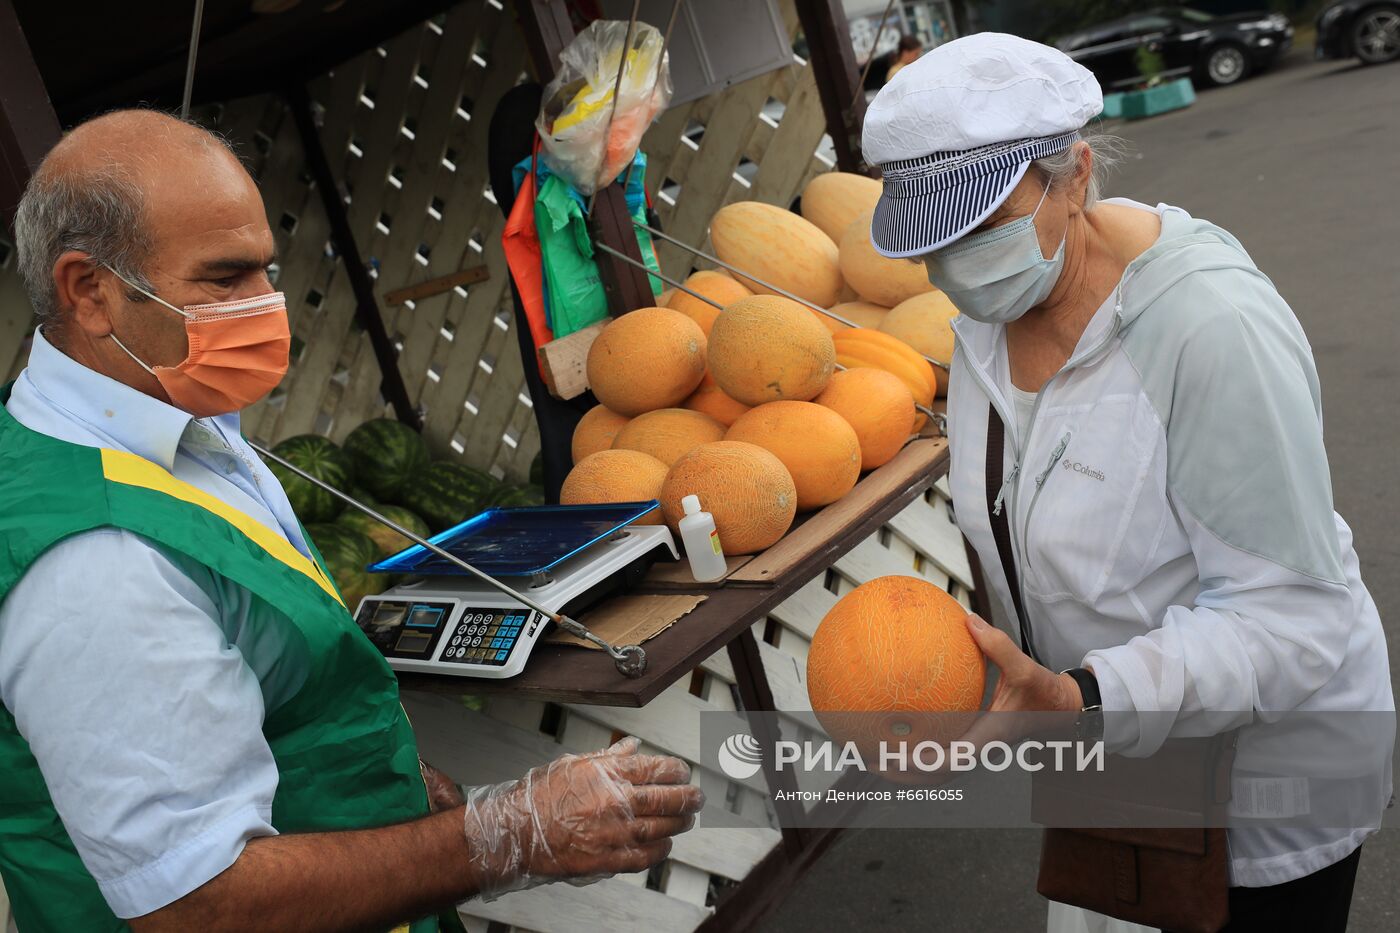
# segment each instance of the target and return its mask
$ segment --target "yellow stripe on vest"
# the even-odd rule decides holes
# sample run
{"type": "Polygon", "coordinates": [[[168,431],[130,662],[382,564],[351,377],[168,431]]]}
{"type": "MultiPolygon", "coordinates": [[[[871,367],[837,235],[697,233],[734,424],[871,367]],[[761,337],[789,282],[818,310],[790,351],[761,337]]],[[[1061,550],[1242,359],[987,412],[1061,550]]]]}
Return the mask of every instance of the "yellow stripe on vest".
{"type": "Polygon", "coordinates": [[[311,579],[338,603],[344,605],[334,586],[315,562],[302,555],[290,542],[260,522],[211,495],[175,477],[157,465],[134,454],[103,448],[101,452],[104,476],[111,482],[153,490],[199,507],[227,521],[276,560],[311,579]]]}

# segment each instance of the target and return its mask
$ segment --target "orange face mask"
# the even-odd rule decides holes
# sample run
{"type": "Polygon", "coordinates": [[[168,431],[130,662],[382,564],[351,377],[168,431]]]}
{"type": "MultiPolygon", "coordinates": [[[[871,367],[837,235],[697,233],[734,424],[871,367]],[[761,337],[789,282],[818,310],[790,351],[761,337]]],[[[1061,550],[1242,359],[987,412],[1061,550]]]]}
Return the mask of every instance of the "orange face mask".
{"type": "Polygon", "coordinates": [[[112,333],[111,339],[136,362],[159,381],[173,405],[199,418],[238,411],[265,397],[281,380],[287,372],[290,336],[285,297],[280,291],[226,302],[192,305],[179,309],[112,270],[126,284],[184,318],[189,349],[186,359],[174,367],[150,366],[136,356],[112,333]]]}

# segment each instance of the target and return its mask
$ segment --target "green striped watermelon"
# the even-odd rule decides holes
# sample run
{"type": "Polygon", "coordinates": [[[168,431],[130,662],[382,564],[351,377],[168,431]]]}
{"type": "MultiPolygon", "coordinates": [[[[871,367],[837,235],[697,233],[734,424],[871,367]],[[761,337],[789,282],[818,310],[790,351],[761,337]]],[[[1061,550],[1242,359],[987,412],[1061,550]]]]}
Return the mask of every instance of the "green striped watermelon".
{"type": "Polygon", "coordinates": [[[481,511],[481,503],[498,484],[491,476],[460,463],[436,462],[414,475],[401,497],[401,504],[423,518],[434,533],[458,524],[481,511]]]}
{"type": "MultiPolygon", "coordinates": [[[[376,545],[378,557],[383,557],[399,552],[414,543],[409,539],[357,509],[347,508],[335,522],[357,530],[369,537],[376,545]]],[[[422,537],[428,537],[432,532],[422,518],[407,509],[397,506],[382,505],[375,509],[384,516],[422,537]]]]}
{"type": "Polygon", "coordinates": [[[374,541],[361,531],[340,523],[319,523],[306,526],[306,531],[320,553],[348,609],[353,613],[363,597],[383,592],[389,582],[384,575],[367,573],[365,566],[379,559],[379,551],[374,541]]]}
{"type": "MultiPolygon", "coordinates": [[[[290,438],[272,447],[272,452],[313,476],[340,490],[349,489],[351,477],[351,465],[344,452],[328,439],[319,435],[308,434],[290,438]]],[[[281,484],[297,517],[306,525],[331,521],[341,512],[343,501],[274,462],[269,464],[270,469],[281,484]]]]}
{"type": "Polygon", "coordinates": [[[382,418],[365,422],[353,430],[344,440],[344,450],[351,462],[357,482],[380,501],[400,502],[411,477],[429,465],[429,452],[421,435],[410,427],[397,420],[382,418]]]}

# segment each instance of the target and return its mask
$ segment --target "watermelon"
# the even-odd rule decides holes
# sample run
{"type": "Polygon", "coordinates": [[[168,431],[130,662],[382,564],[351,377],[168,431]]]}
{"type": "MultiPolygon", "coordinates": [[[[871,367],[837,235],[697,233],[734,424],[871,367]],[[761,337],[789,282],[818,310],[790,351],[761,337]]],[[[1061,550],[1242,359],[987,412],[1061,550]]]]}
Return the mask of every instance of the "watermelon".
{"type": "Polygon", "coordinates": [[[462,464],[450,462],[436,462],[414,475],[412,481],[406,485],[400,504],[421,516],[435,533],[451,527],[477,514],[482,508],[481,503],[498,484],[491,476],[462,464]]]}
{"type": "MultiPolygon", "coordinates": [[[[272,452],[313,476],[340,490],[349,489],[351,477],[351,464],[344,452],[328,439],[319,435],[307,434],[290,438],[272,447],[272,452]]],[[[268,466],[281,484],[297,517],[305,524],[328,522],[335,518],[344,506],[342,500],[274,462],[268,466]]]]}
{"type": "Polygon", "coordinates": [[[406,424],[392,419],[382,418],[365,422],[353,430],[344,440],[344,450],[352,465],[356,481],[373,496],[382,501],[400,503],[411,478],[429,465],[429,452],[421,435],[406,424]]]}
{"type": "Polygon", "coordinates": [[[364,533],[341,523],[319,523],[306,526],[306,532],[321,555],[348,609],[353,613],[363,597],[380,593],[388,586],[388,579],[382,575],[368,573],[365,569],[367,565],[379,559],[379,551],[374,541],[364,533]]]}
{"type": "MultiPolygon", "coordinates": [[[[335,522],[354,529],[366,535],[375,543],[378,557],[385,557],[409,547],[413,542],[397,532],[357,509],[347,508],[335,522]]],[[[431,531],[421,517],[406,509],[396,506],[379,506],[376,510],[386,517],[422,537],[428,537],[431,531]]]]}

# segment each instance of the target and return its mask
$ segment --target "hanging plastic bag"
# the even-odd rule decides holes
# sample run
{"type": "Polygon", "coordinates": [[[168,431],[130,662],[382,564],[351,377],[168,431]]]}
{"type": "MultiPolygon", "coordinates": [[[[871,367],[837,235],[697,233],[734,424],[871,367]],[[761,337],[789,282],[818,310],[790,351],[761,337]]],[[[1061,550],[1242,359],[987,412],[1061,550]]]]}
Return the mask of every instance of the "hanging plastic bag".
{"type": "Polygon", "coordinates": [[[587,197],[618,177],[632,159],[650,122],[668,105],[672,92],[668,64],[663,59],[663,40],[656,28],[641,22],[635,23],[619,89],[618,74],[623,58],[628,28],[627,21],[596,20],[579,33],[562,53],[559,71],[546,88],[536,126],[543,145],[542,157],[550,169],[587,197]]]}
{"type": "Polygon", "coordinates": [[[519,294],[526,324],[537,349],[555,339],[548,321],[545,295],[541,244],[535,225],[535,205],[538,189],[535,161],[538,151],[537,145],[535,152],[515,167],[514,175],[518,178],[517,194],[503,232],[503,247],[507,264],[519,294]]]}

